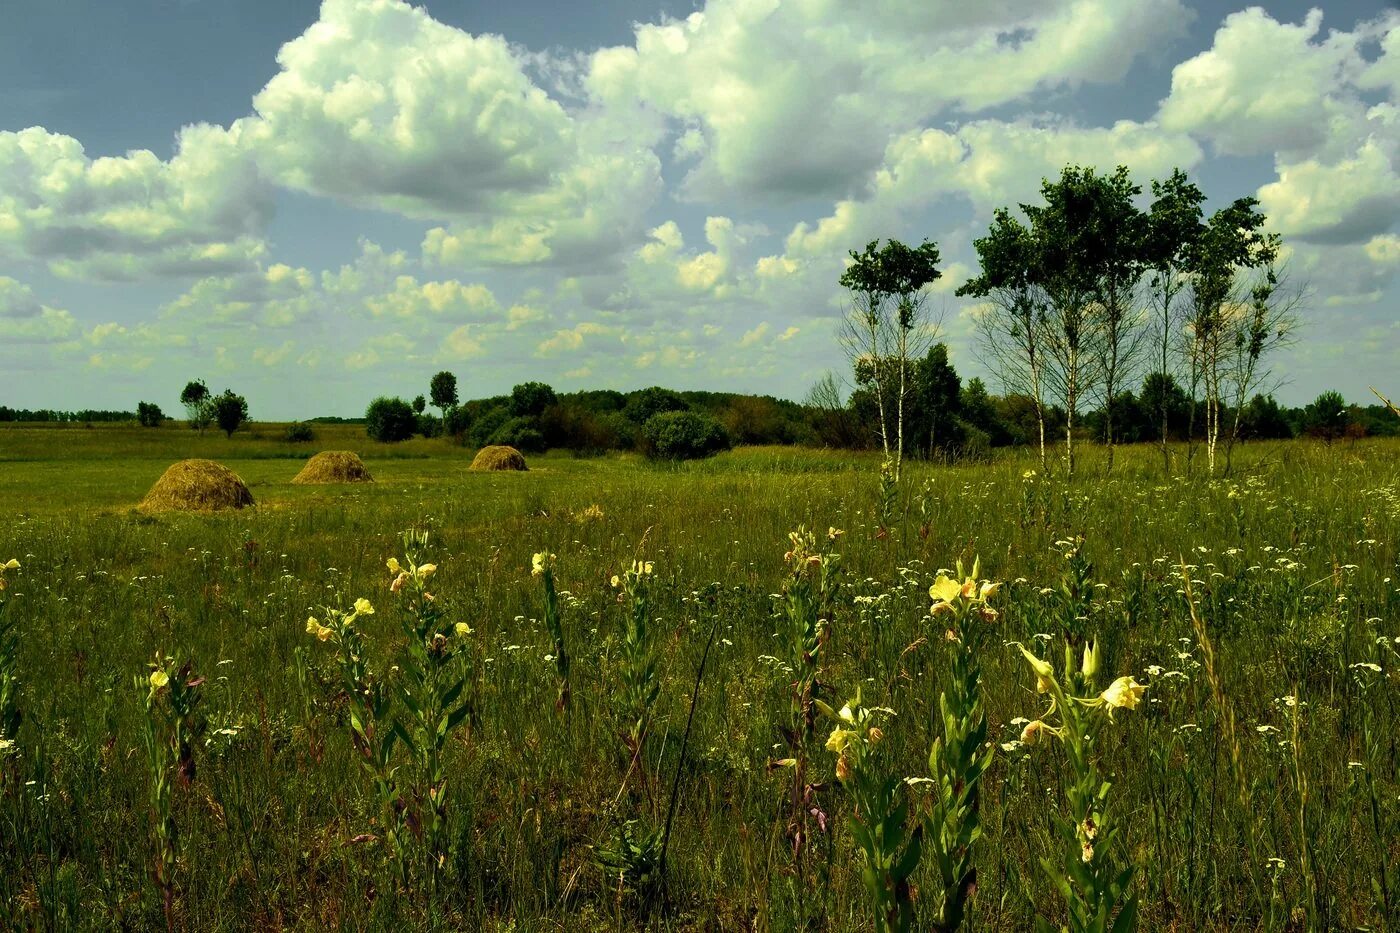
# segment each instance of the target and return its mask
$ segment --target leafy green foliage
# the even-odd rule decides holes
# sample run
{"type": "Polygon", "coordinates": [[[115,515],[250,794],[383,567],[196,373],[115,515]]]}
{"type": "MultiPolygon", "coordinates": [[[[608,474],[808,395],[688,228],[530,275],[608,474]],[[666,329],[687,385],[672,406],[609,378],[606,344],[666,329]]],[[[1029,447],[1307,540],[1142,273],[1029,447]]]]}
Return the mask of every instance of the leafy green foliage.
{"type": "Polygon", "coordinates": [[[411,406],[400,398],[379,397],[373,400],[366,410],[365,423],[367,435],[372,439],[384,443],[404,441],[412,437],[417,426],[417,418],[411,406]]]}
{"type": "Polygon", "coordinates": [[[649,454],[657,459],[676,460],[701,459],[730,448],[730,438],[721,424],[711,416],[692,411],[670,411],[652,416],[645,424],[643,433],[647,441],[649,454]]]}

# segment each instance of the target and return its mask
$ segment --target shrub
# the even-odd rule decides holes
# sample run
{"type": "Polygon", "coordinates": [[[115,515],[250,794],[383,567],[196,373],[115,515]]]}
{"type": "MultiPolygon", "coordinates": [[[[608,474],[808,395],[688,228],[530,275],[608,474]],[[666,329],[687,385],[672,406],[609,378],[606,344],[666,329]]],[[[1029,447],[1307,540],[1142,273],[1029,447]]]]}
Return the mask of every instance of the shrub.
{"type": "Polygon", "coordinates": [[[486,446],[492,443],[490,439],[501,426],[511,419],[508,405],[501,404],[491,407],[482,412],[470,422],[470,427],[466,434],[467,445],[478,448],[486,446]]]}
{"type": "Polygon", "coordinates": [[[284,433],[284,440],[288,442],[299,443],[310,442],[315,440],[315,433],[311,425],[301,422],[295,422],[287,426],[284,433]]]}
{"type": "Polygon", "coordinates": [[[544,436],[531,419],[516,417],[505,421],[488,439],[488,445],[512,447],[520,451],[531,453],[541,453],[548,448],[544,436]]]}
{"type": "Polygon", "coordinates": [[[654,415],[645,423],[644,430],[649,456],[660,459],[683,460],[708,457],[731,446],[730,438],[720,423],[708,414],[686,411],[672,411],[654,415]]]}
{"type": "Polygon", "coordinates": [[[416,432],[427,438],[439,437],[442,432],[442,423],[437,417],[423,413],[418,413],[416,420],[416,432]]]}
{"type": "Polygon", "coordinates": [[[159,428],[165,417],[158,404],[142,401],[138,403],[137,418],[140,425],[144,427],[159,428]]]}
{"type": "Polygon", "coordinates": [[[412,437],[417,426],[417,418],[409,403],[400,398],[380,397],[372,401],[366,410],[366,432],[371,439],[387,443],[403,441],[412,437]]]}
{"type": "Polygon", "coordinates": [[[472,419],[469,411],[464,407],[449,407],[444,418],[444,434],[463,442],[466,434],[472,425],[472,419]]]}

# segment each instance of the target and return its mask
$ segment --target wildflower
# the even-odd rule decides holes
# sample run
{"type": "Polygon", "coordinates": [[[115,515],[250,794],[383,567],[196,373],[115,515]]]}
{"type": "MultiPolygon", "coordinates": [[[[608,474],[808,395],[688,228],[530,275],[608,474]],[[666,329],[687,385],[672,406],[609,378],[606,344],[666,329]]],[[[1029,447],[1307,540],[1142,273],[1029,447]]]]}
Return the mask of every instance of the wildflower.
{"type": "Polygon", "coordinates": [[[940,573],[935,582],[929,589],[929,595],[935,601],[934,612],[943,611],[938,604],[951,608],[950,603],[959,598],[963,593],[963,588],[960,583],[940,573]]]}
{"type": "Polygon", "coordinates": [[[1032,479],[1037,475],[1036,471],[1032,469],[1028,469],[1022,473],[1022,478],[1027,480],[1032,479]]]}
{"type": "Polygon", "coordinates": [[[150,676],[149,681],[153,692],[162,689],[168,685],[169,681],[169,676],[164,670],[154,670],[150,676]]]}
{"type": "Polygon", "coordinates": [[[828,536],[829,540],[834,540],[845,533],[843,530],[835,528],[834,526],[830,526],[828,530],[828,536]]]}
{"type": "Polygon", "coordinates": [[[538,552],[533,555],[532,560],[532,575],[536,577],[542,576],[544,572],[552,566],[555,556],[548,552],[538,552]]]}
{"type": "Polygon", "coordinates": [[[852,775],[852,770],[849,761],[843,754],[837,761],[835,772],[837,779],[843,784],[848,782],[852,775]]]}
{"type": "Polygon", "coordinates": [[[315,635],[321,626],[319,621],[313,616],[307,618],[306,633],[315,635]]]}
{"type": "Polygon", "coordinates": [[[831,733],[825,745],[826,749],[835,753],[843,755],[846,748],[852,741],[858,738],[858,734],[852,730],[836,727],[831,733]]]}
{"type": "Polygon", "coordinates": [[[1040,720],[1036,720],[1027,724],[1022,730],[1020,739],[1021,743],[1027,746],[1033,746],[1037,744],[1040,738],[1040,734],[1046,727],[1044,722],[1040,720]]]}
{"type": "Polygon", "coordinates": [[[1047,662],[1037,657],[1023,646],[1018,646],[1032,668],[1037,678],[1037,692],[1042,693],[1048,692],[1052,687],[1054,674],[1053,667],[1047,662]]]}
{"type": "Polygon", "coordinates": [[[386,566],[392,574],[399,574],[401,571],[401,566],[397,558],[392,557],[387,560],[386,566]]]}
{"type": "Polygon", "coordinates": [[[407,571],[400,571],[397,577],[391,582],[390,587],[391,592],[398,594],[409,577],[407,571]]]}
{"type": "Polygon", "coordinates": [[[883,739],[884,735],[882,730],[878,727],[873,727],[869,730],[868,739],[871,745],[877,744],[883,739]]]}
{"type": "Polygon", "coordinates": [[[358,598],[354,604],[354,610],[357,615],[372,615],[375,611],[371,603],[366,598],[358,598]]]}
{"type": "Polygon", "coordinates": [[[455,634],[459,636],[463,636],[471,634],[473,630],[466,622],[457,622],[454,627],[455,634]]]}
{"type": "Polygon", "coordinates": [[[428,563],[420,566],[417,571],[417,576],[420,581],[425,580],[435,572],[437,568],[435,564],[428,563]]]}
{"type": "Polygon", "coordinates": [[[7,570],[20,569],[20,564],[17,559],[11,558],[3,565],[3,569],[7,570]]]}
{"type": "Polygon", "coordinates": [[[1133,676],[1124,676],[1118,678],[1101,694],[1100,699],[1112,709],[1123,708],[1131,710],[1137,707],[1147,687],[1137,683],[1133,676]]]}

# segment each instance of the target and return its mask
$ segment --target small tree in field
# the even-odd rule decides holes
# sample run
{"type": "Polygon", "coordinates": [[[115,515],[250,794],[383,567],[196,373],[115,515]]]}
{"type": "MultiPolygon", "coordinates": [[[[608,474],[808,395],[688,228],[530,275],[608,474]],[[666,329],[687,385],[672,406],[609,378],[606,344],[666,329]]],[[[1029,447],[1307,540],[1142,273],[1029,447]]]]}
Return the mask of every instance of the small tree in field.
{"type": "Polygon", "coordinates": [[[248,409],[246,401],[241,395],[235,394],[232,390],[226,389],[223,393],[213,399],[210,404],[213,416],[220,429],[224,431],[229,438],[248,419],[248,409]]]}
{"type": "Polygon", "coordinates": [[[556,394],[550,385],[539,382],[527,382],[513,387],[510,404],[511,414],[515,417],[538,417],[547,408],[558,403],[556,394]]]}
{"type": "Polygon", "coordinates": [[[212,419],[211,394],[207,386],[203,380],[193,380],[188,383],[181,392],[180,400],[187,413],[187,419],[191,427],[202,433],[212,419]]]}
{"type": "Polygon", "coordinates": [[[158,404],[142,401],[138,403],[137,416],[139,424],[144,427],[159,428],[165,417],[158,404]]]}
{"type": "Polygon", "coordinates": [[[430,383],[430,394],[431,404],[439,409],[442,416],[444,431],[446,431],[449,410],[455,408],[458,403],[457,379],[451,372],[441,371],[433,376],[430,383]]]}
{"type": "Polygon", "coordinates": [[[412,437],[417,426],[417,419],[409,403],[400,398],[379,397],[371,402],[366,412],[366,430],[369,437],[379,442],[396,442],[406,440],[412,437]]]}
{"type": "Polygon", "coordinates": [[[1322,438],[1329,445],[1336,439],[1344,436],[1351,421],[1351,415],[1344,397],[1337,391],[1327,391],[1322,393],[1311,403],[1306,406],[1303,417],[1303,428],[1308,435],[1322,438]]]}
{"type": "Polygon", "coordinates": [[[422,415],[427,406],[426,400],[424,396],[420,394],[413,399],[412,406],[415,414],[422,415]]]}

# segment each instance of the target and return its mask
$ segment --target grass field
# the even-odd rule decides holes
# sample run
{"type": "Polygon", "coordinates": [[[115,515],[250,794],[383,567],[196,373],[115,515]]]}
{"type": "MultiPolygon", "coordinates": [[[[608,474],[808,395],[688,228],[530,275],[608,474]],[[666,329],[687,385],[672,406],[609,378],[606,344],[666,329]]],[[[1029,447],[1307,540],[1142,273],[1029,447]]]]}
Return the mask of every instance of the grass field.
{"type": "Polygon", "coordinates": [[[286,445],[273,425],[227,440],[181,428],[0,428],[0,561],[17,558],[4,592],[22,722],[0,765],[0,925],[16,928],[353,929],[872,929],[859,837],[866,779],[924,835],[923,857],[899,891],[926,930],[946,888],[932,852],[939,790],[929,748],[948,729],[937,703],[974,652],[990,757],[980,788],[967,929],[1093,928],[1074,919],[1076,863],[1096,872],[1130,867],[1139,928],[1154,930],[1400,929],[1400,442],[1247,444],[1230,479],[1164,478],[1156,449],[1121,450],[1112,477],[1092,450],[1072,483],[1020,452],[978,466],[911,466],[882,510],[877,458],[834,452],[746,448],[676,468],[629,458],[537,457],[526,474],[468,474],[471,452],[437,441],[374,445],[354,426],[319,426],[316,444],[286,445]],[[387,798],[350,738],[353,710],[333,639],[308,634],[306,620],[361,598],[376,608],[354,620],[370,673],[404,722],[403,689],[422,666],[463,681],[463,717],[444,733],[438,785],[418,744],[392,750],[394,790],[387,798]],[[170,462],[190,455],[217,459],[244,477],[259,506],[233,514],[143,514],[132,508],[170,462]],[[146,737],[170,735],[169,701],[149,683],[156,654],[191,660],[203,700],[185,722],[193,776],[150,751],[146,737]],[[936,576],[979,555],[997,618],[929,614],[936,576]],[[355,487],[290,486],[302,457],[336,447],[360,450],[377,482],[355,487]],[[405,559],[401,531],[428,530],[434,601],[391,590],[387,558],[405,559]],[[837,709],[859,689],[880,723],[805,723],[800,684],[811,674],[816,695],[837,709]],[[551,552],[572,702],[560,709],[558,652],[531,555],[551,552]],[[827,623],[817,656],[802,654],[799,596],[818,564],[831,582],[810,611],[827,623]],[[1092,700],[1122,674],[1147,687],[1138,708],[1048,702],[1056,689],[1092,700]],[[403,619],[413,605],[451,638],[440,654],[411,650],[403,619]],[[1110,782],[1091,822],[1071,818],[1078,779],[1110,782]],[[642,603],[611,583],[637,559],[654,562],[642,603]],[[1044,695],[1016,642],[1055,664],[1059,685],[1044,695]],[[817,530],[813,563],[786,558],[798,527],[817,530]],[[661,891],[658,851],[679,774],[661,891]],[[850,728],[853,751],[828,751],[832,728],[850,728]],[[1083,727],[1080,753],[1047,731],[1083,727]],[[1078,670],[1080,651],[1096,643],[1098,673],[1078,670]],[[655,701],[645,703],[647,663],[656,673],[655,701]],[[945,633],[961,624],[983,626],[953,642],[945,633]],[[1068,641],[1077,669],[1058,670],[1068,641]],[[699,690],[696,675],[717,624],[699,690]],[[1053,878],[1069,871],[1071,897],[1053,878]]]}

